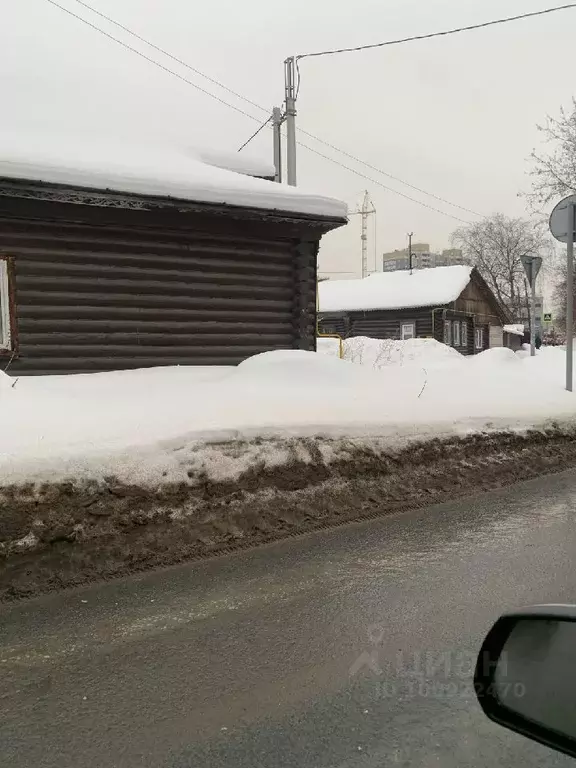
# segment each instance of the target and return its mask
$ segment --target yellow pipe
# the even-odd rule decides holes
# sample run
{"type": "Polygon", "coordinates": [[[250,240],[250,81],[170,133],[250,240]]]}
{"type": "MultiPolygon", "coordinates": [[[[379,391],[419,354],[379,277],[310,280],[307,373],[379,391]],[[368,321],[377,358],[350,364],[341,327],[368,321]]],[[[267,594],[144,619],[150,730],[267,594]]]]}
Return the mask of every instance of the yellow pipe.
{"type": "Polygon", "coordinates": [[[317,329],[317,337],[322,338],[337,338],[339,341],[339,358],[343,360],[343,341],[342,337],[338,334],[332,333],[334,334],[326,334],[320,333],[317,329]]]}

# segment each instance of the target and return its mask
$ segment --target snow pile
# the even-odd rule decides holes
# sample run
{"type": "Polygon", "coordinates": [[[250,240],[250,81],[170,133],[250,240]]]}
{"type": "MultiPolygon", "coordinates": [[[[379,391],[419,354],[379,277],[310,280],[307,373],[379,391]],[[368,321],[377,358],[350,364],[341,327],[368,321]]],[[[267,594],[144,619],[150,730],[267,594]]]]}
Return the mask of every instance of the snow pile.
{"type": "Polygon", "coordinates": [[[344,341],[344,359],[352,362],[377,368],[398,365],[410,365],[423,366],[427,368],[448,365],[457,366],[464,363],[465,359],[456,350],[433,339],[412,339],[404,341],[394,340],[382,340],[365,337],[353,337],[344,341]]]}
{"type": "Polygon", "coordinates": [[[415,307],[432,307],[445,305],[456,300],[470,281],[472,267],[457,265],[419,270],[376,273],[362,279],[344,280],[328,280],[320,282],[318,287],[320,312],[326,312],[381,309],[394,309],[415,307]]]}
{"type": "MultiPolygon", "coordinates": [[[[0,393],[5,394],[7,397],[8,392],[12,387],[14,380],[4,372],[5,371],[0,370],[0,393]]],[[[2,406],[2,401],[0,401],[0,409],[2,406]]]]}
{"type": "Polygon", "coordinates": [[[467,362],[471,365],[485,369],[492,368],[502,371],[509,366],[516,366],[521,364],[522,358],[516,355],[516,353],[510,349],[505,347],[495,347],[468,358],[467,362]]]}
{"type": "Polygon", "coordinates": [[[331,356],[339,357],[340,351],[340,343],[337,338],[317,337],[317,352],[323,354],[331,356]]]}
{"type": "MultiPolygon", "coordinates": [[[[411,440],[459,435],[479,430],[509,428],[522,429],[554,419],[569,422],[576,416],[576,395],[564,391],[565,352],[558,348],[544,348],[533,358],[504,349],[491,350],[471,358],[453,356],[428,339],[404,343],[412,357],[409,364],[364,365],[319,354],[294,350],[265,353],[248,359],[237,367],[170,367],[96,374],[15,378],[0,376],[0,480],[5,483],[29,479],[100,478],[112,475],[123,481],[154,485],[163,482],[187,482],[189,467],[204,467],[211,477],[233,477],[239,466],[259,459],[240,450],[237,459],[224,458],[214,448],[215,443],[266,437],[284,438],[313,436],[381,440],[392,449],[411,440]]],[[[281,463],[286,457],[276,447],[266,463],[281,463]]]]}
{"type": "Polygon", "coordinates": [[[207,163],[188,153],[172,148],[144,147],[133,144],[122,146],[89,143],[82,146],[77,138],[0,133],[0,177],[38,181],[95,189],[152,196],[169,197],[185,200],[295,212],[313,215],[343,218],[347,216],[346,204],[331,198],[309,193],[302,190],[222,169],[215,160],[207,163]]]}

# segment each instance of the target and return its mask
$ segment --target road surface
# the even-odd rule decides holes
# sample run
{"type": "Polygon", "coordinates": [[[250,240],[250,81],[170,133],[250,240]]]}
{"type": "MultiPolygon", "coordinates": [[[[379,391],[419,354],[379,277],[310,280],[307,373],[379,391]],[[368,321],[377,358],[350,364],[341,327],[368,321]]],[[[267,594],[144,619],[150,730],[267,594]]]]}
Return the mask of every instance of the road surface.
{"type": "Polygon", "coordinates": [[[568,766],[572,761],[490,723],[481,713],[470,688],[471,666],[484,633],[501,611],[528,603],[576,601],[576,472],[528,482],[506,491],[291,540],[248,553],[185,566],[0,608],[0,764],[16,768],[185,767],[260,768],[372,768],[384,766],[490,766],[568,766]]]}

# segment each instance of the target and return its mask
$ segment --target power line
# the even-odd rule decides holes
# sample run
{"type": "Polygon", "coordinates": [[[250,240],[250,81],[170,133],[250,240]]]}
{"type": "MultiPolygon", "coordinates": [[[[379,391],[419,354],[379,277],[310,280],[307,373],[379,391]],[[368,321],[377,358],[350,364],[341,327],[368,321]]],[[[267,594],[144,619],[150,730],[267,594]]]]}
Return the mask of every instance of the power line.
{"type": "Polygon", "coordinates": [[[272,119],[273,118],[269,117],[258,127],[256,131],[242,144],[237,151],[240,152],[251,142],[272,119]]]}
{"type": "Polygon", "coordinates": [[[47,0],[49,3],[120,45],[126,49],[134,53],[143,59],[153,64],[169,74],[174,76],[224,105],[249,118],[258,121],[259,119],[240,108],[227,102],[214,94],[210,92],[178,73],[155,60],[119,39],[75,13],[61,5],[55,0],[47,0]]]}
{"type": "MultiPolygon", "coordinates": [[[[219,81],[196,69],[188,63],[174,55],[165,49],[153,43],[119,22],[103,13],[82,0],[74,0],[79,4],[110,23],[172,60],[181,65],[238,98],[263,111],[268,112],[272,112],[241,94],[228,87],[219,81]]],[[[98,30],[99,28],[89,25],[98,30]]]]}
{"type": "Polygon", "coordinates": [[[471,222],[441,210],[435,207],[411,197],[402,192],[393,189],[384,184],[341,162],[301,142],[298,142],[299,145],[311,152],[353,173],[358,176],[371,182],[410,201],[418,204],[437,213],[456,220],[462,223],[470,224],[471,222]]]}
{"type": "MultiPolygon", "coordinates": [[[[74,0],[79,4],[167,57],[247,103],[269,114],[270,110],[228,87],[223,83],[195,68],[185,61],[175,56],[165,49],[155,44],[109,16],[101,12],[82,0],[74,0]]],[[[477,216],[484,217],[480,213],[455,203],[410,183],[365,161],[300,127],[299,132],[366,167],[416,191],[446,204],[477,216]]],[[[260,131],[260,129],[252,135],[248,141],[252,140],[260,131]]],[[[202,91],[216,99],[218,98],[207,91],[202,91]]],[[[91,25],[93,29],[100,30],[95,25],[91,25]]],[[[298,70],[298,89],[300,79],[298,70]]],[[[154,64],[155,60],[147,59],[154,64]]],[[[239,151],[247,145],[243,144],[239,151]]],[[[263,128],[269,120],[260,127],[263,128]]],[[[390,188],[393,193],[396,191],[390,188]]]]}
{"type": "MultiPolygon", "coordinates": [[[[53,0],[46,1],[71,16],[150,63],[219,102],[254,121],[260,121],[256,117],[238,107],[233,105],[199,86],[192,81],[131,46],[53,0]]],[[[298,144],[309,151],[350,172],[410,201],[443,215],[464,223],[470,222],[450,214],[383,184],[353,168],[299,141],[298,144]]],[[[145,43],[162,52],[191,70],[260,109],[267,111],[261,106],[238,94],[217,81],[207,76],[181,60],[174,57],[122,25],[97,11],[93,11],[99,15],[115,24],[145,43]]],[[[363,161],[308,132],[300,129],[302,133],[320,142],[381,174],[388,176],[423,193],[455,207],[463,207],[425,191],[391,175],[363,161]]],[[[268,120],[250,137],[249,141],[270,121],[268,120]]],[[[95,10],[81,0],[75,0],[86,7],[95,10]]],[[[240,149],[246,146],[247,141],[240,149]]]]}
{"type": "Polygon", "coordinates": [[[365,166],[376,172],[386,176],[412,189],[446,204],[480,217],[484,215],[473,210],[452,202],[442,197],[418,187],[376,167],[365,161],[339,148],[327,141],[299,127],[299,132],[323,144],[360,164],[365,166]]]}
{"type": "Polygon", "coordinates": [[[569,9],[576,8],[576,3],[570,3],[564,5],[550,8],[539,11],[522,14],[510,17],[501,18],[481,23],[443,31],[414,36],[367,45],[314,52],[299,55],[295,57],[296,61],[306,58],[315,57],[367,50],[445,36],[512,22],[524,19],[531,18],[569,9]]]}

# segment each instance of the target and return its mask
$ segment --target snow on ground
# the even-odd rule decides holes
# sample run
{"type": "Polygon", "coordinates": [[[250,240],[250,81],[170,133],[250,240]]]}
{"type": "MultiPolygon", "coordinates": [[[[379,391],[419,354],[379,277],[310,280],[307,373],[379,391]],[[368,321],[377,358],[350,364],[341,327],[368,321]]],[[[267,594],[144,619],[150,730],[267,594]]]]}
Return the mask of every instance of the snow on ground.
{"type": "Polygon", "coordinates": [[[410,271],[402,270],[372,274],[363,279],[329,280],[320,282],[318,287],[320,312],[328,312],[380,309],[392,309],[414,307],[441,306],[456,300],[470,281],[472,267],[459,265],[410,271]]]}
{"type": "Polygon", "coordinates": [[[116,476],[125,481],[148,483],[186,480],[186,470],[196,465],[219,477],[231,476],[257,456],[270,464],[282,463],[288,454],[276,445],[247,454],[226,467],[213,443],[258,437],[295,437],[312,436],[383,439],[394,449],[416,438],[452,436],[486,428],[524,428],[553,419],[569,421],[576,415],[576,396],[564,390],[565,351],[543,347],[535,357],[498,348],[467,359],[433,340],[386,343],[357,339],[347,349],[357,356],[359,345],[364,344],[363,364],[325,355],[295,350],[272,352],[252,357],[235,367],[170,367],[83,375],[12,378],[0,373],[0,478],[3,483],[45,478],[116,476]]]}
{"type": "MultiPolygon", "coordinates": [[[[409,365],[424,366],[428,368],[448,365],[455,366],[466,364],[466,359],[455,350],[433,339],[412,339],[405,341],[387,339],[381,340],[368,337],[354,337],[343,340],[343,359],[351,362],[376,368],[400,365],[405,366],[409,365]]],[[[324,355],[339,357],[339,340],[335,338],[319,337],[317,341],[317,351],[324,355]]]]}
{"type": "Polygon", "coordinates": [[[77,137],[44,136],[41,132],[35,135],[0,133],[0,177],[55,183],[80,187],[179,199],[295,212],[322,216],[347,217],[347,204],[328,197],[308,192],[301,187],[295,188],[237,173],[215,166],[223,165],[221,156],[213,152],[206,163],[197,155],[171,147],[144,147],[134,143],[122,146],[92,142],[80,143],[77,137]]]}
{"type": "Polygon", "coordinates": [[[344,359],[352,362],[379,368],[394,365],[419,365],[428,368],[448,365],[455,366],[466,363],[466,359],[455,350],[433,339],[412,339],[405,341],[372,339],[368,337],[355,337],[344,340],[344,359]]]}

